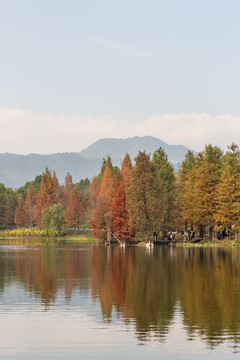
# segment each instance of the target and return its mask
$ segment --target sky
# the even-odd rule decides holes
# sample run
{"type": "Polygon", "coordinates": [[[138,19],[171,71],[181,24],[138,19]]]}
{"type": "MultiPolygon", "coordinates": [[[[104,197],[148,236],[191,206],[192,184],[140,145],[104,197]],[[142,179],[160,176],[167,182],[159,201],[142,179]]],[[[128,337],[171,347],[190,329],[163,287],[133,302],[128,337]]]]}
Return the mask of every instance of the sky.
{"type": "Polygon", "coordinates": [[[234,141],[240,145],[240,70],[239,23],[240,0],[127,0],[40,0],[0,0],[0,152],[10,152],[20,154],[37,153],[78,152],[100,138],[152,135],[170,144],[182,144],[199,152],[207,144],[218,145],[224,149],[234,141]]]}

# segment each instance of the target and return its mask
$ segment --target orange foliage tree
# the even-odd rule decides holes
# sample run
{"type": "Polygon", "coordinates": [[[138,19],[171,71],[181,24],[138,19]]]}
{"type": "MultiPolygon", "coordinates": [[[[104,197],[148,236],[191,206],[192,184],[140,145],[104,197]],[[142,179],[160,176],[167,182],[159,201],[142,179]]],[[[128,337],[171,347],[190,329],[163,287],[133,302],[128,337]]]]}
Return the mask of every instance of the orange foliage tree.
{"type": "Polygon", "coordinates": [[[26,223],[26,215],[24,203],[21,193],[19,197],[18,196],[17,206],[15,212],[14,219],[14,223],[19,226],[24,226],[26,223]]]}
{"type": "Polygon", "coordinates": [[[101,173],[99,177],[99,184],[96,183],[96,179],[92,182],[91,191],[92,195],[94,192],[95,205],[94,210],[92,215],[91,224],[93,228],[93,235],[101,239],[105,239],[111,237],[111,209],[113,198],[117,189],[119,184],[120,176],[119,171],[114,173],[114,170],[111,162],[111,158],[108,156],[107,160],[102,168],[101,173]]]}
{"type": "Polygon", "coordinates": [[[113,200],[111,211],[112,228],[114,232],[118,239],[122,241],[125,240],[129,240],[131,237],[131,229],[129,223],[129,218],[128,213],[126,207],[126,201],[125,186],[124,182],[122,182],[117,191],[113,200]]]}
{"type": "Polygon", "coordinates": [[[84,207],[82,195],[73,188],[71,192],[70,200],[68,205],[66,209],[65,219],[64,221],[66,226],[69,227],[74,227],[74,231],[76,235],[76,228],[80,225],[83,220],[84,212],[84,207]]]}
{"type": "Polygon", "coordinates": [[[128,184],[130,180],[133,166],[132,167],[132,163],[130,157],[128,153],[127,152],[122,162],[121,167],[121,174],[122,178],[126,185],[127,184],[128,184]]]}
{"type": "Polygon", "coordinates": [[[68,203],[69,205],[71,194],[71,192],[74,186],[72,181],[72,177],[69,172],[68,173],[65,178],[65,184],[63,194],[63,201],[65,206],[67,207],[68,203]]]}
{"type": "Polygon", "coordinates": [[[37,197],[36,202],[34,213],[34,215],[36,222],[38,226],[41,226],[42,214],[42,210],[54,204],[58,203],[59,193],[59,187],[58,180],[54,171],[53,176],[47,167],[45,173],[42,174],[41,183],[37,197]]]}
{"type": "Polygon", "coordinates": [[[27,197],[25,205],[26,221],[26,225],[31,226],[33,225],[34,221],[34,208],[36,200],[36,197],[33,185],[31,182],[27,195],[27,197]]]}

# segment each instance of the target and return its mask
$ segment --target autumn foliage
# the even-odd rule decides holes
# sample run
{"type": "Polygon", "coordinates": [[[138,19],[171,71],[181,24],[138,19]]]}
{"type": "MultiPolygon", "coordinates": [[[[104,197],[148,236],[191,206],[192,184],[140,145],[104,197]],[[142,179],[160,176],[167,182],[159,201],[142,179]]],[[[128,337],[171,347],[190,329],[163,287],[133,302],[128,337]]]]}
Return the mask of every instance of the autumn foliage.
{"type": "Polygon", "coordinates": [[[55,173],[51,174],[51,173],[47,168],[45,172],[46,173],[43,173],[40,187],[36,201],[36,204],[34,214],[35,220],[37,225],[41,227],[42,215],[42,210],[52,205],[57,203],[58,202],[59,194],[59,187],[58,180],[55,173]]]}
{"type": "Polygon", "coordinates": [[[60,186],[56,174],[46,168],[45,172],[30,183],[15,191],[0,184],[0,225],[4,227],[12,225],[31,227],[44,227],[42,214],[51,213],[52,209],[61,209],[61,216],[55,211],[56,219],[55,223],[76,230],[84,224],[92,227],[94,236],[101,240],[111,240],[115,238],[122,242],[132,240],[135,235],[142,239],[165,238],[173,230],[194,230],[200,238],[207,236],[212,239],[220,231],[234,233],[237,239],[240,228],[240,151],[237,145],[232,144],[225,153],[219,147],[210,145],[205,146],[203,151],[196,153],[189,151],[177,172],[170,163],[164,150],[160,148],[151,155],[144,152],[139,152],[133,163],[127,153],[124,158],[120,169],[112,164],[110,156],[104,159],[99,174],[93,177],[90,184],[88,179],[82,180],[74,184],[70,173],[66,175],[65,184],[60,186]]]}
{"type": "Polygon", "coordinates": [[[76,234],[76,229],[81,223],[84,217],[84,207],[83,202],[82,195],[79,193],[73,188],[70,195],[70,199],[66,209],[66,212],[64,221],[66,226],[69,227],[74,227],[76,234]]]}
{"type": "Polygon", "coordinates": [[[19,226],[21,226],[25,225],[26,221],[26,215],[25,208],[22,196],[21,194],[18,199],[17,205],[14,218],[14,223],[19,226]]]}
{"type": "Polygon", "coordinates": [[[111,216],[112,228],[114,233],[120,241],[126,240],[129,240],[131,237],[131,229],[129,223],[129,218],[126,206],[126,200],[125,185],[123,181],[118,188],[118,189],[114,198],[113,201],[111,209],[111,216]]]}

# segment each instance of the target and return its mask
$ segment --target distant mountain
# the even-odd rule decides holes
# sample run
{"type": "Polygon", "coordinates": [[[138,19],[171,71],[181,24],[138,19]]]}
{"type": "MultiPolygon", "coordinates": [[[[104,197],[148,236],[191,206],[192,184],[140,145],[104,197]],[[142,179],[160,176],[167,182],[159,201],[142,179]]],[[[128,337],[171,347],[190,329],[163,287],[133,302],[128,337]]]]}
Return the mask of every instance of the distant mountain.
{"type": "Polygon", "coordinates": [[[54,169],[61,184],[63,182],[68,171],[72,175],[74,183],[86,177],[91,178],[94,174],[98,174],[100,170],[103,158],[110,154],[113,164],[119,166],[127,151],[133,160],[139,151],[145,151],[148,153],[152,153],[161,146],[168,155],[170,161],[174,164],[180,164],[186,153],[189,149],[181,145],[169,145],[159,139],[149,136],[143,137],[135,137],[124,139],[101,139],[97,141],[84,150],[79,153],[60,153],[45,155],[36,154],[22,155],[11,154],[9,153],[0,154],[0,182],[9,187],[17,188],[24,185],[26,181],[30,181],[40,174],[48,167],[52,172],[54,169]]]}
{"type": "Polygon", "coordinates": [[[24,185],[26,181],[31,181],[38,175],[42,174],[47,166],[51,171],[55,171],[60,182],[63,183],[67,172],[71,173],[74,182],[76,182],[83,178],[87,177],[91,178],[95,173],[98,174],[101,166],[101,162],[100,159],[87,159],[76,153],[60,153],[45,155],[34,154],[26,155],[18,155],[6,153],[0,155],[0,183],[4,183],[8,187],[17,188],[24,185]]]}
{"type": "Polygon", "coordinates": [[[189,149],[182,145],[169,145],[161,140],[157,138],[149,136],[140,137],[136,136],[131,138],[121,139],[111,138],[101,139],[97,141],[84,150],[80,152],[80,155],[88,159],[93,158],[102,158],[109,154],[115,164],[119,167],[127,151],[132,159],[137,155],[138,151],[144,151],[144,150],[148,153],[152,153],[161,146],[165,150],[168,155],[169,161],[174,164],[181,163],[185,155],[189,149]]]}

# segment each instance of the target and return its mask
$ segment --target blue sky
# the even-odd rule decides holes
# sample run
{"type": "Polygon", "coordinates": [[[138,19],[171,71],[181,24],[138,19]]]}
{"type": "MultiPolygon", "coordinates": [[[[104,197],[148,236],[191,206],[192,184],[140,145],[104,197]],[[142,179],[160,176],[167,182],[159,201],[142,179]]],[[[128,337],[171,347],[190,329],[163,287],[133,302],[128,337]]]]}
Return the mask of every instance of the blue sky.
{"type": "MultiPolygon", "coordinates": [[[[235,126],[239,121],[240,111],[239,91],[240,87],[240,49],[239,44],[240,24],[239,20],[240,2],[236,0],[203,0],[199,1],[189,0],[148,1],[68,0],[34,0],[0,0],[0,45],[1,49],[0,64],[1,73],[0,90],[0,123],[10,116],[13,124],[5,126],[6,134],[1,140],[0,152],[10,151],[20,153],[37,152],[78,151],[100,137],[118,136],[114,131],[100,131],[99,136],[87,136],[84,131],[88,127],[87,118],[98,123],[100,118],[110,124],[118,124],[120,136],[124,137],[136,135],[154,135],[169,143],[183,143],[188,146],[194,147],[191,137],[208,130],[212,136],[212,141],[224,147],[227,141],[235,140],[236,135],[235,126]],[[54,137],[53,144],[41,143],[28,144],[27,140],[31,135],[26,126],[30,111],[34,127],[39,127],[39,121],[43,123],[47,117],[55,120],[55,133],[61,117],[61,127],[67,127],[73,117],[79,124],[79,139],[78,143],[66,138],[66,146],[61,146],[54,137]],[[164,127],[161,118],[170,114],[180,117],[179,127],[188,131],[189,120],[185,120],[190,114],[199,115],[194,131],[187,137],[169,134],[169,127],[164,127]],[[218,127],[217,117],[231,116],[233,124],[227,139],[225,130],[221,133],[214,128],[218,127]],[[146,123],[154,117],[159,126],[153,133],[149,133],[146,123]],[[199,129],[201,116],[209,116],[209,129],[199,129]],[[121,124],[125,124],[125,130],[121,130],[121,124]],[[14,135],[14,142],[9,138],[14,135]],[[142,131],[138,130],[142,123],[142,131]]],[[[198,135],[195,141],[197,151],[209,140],[208,136],[198,135]]],[[[50,131],[46,125],[45,131],[50,131]]]]}

